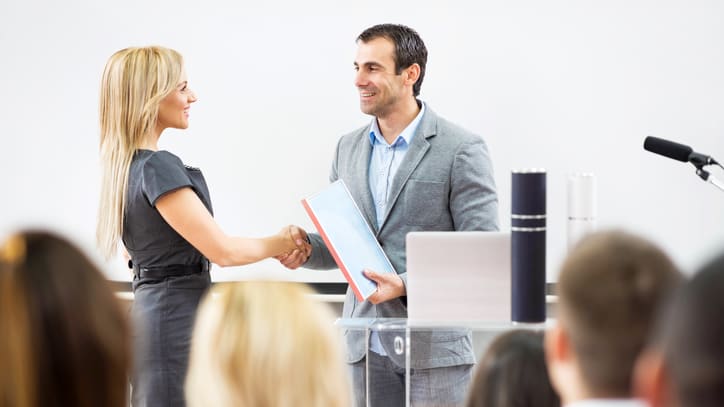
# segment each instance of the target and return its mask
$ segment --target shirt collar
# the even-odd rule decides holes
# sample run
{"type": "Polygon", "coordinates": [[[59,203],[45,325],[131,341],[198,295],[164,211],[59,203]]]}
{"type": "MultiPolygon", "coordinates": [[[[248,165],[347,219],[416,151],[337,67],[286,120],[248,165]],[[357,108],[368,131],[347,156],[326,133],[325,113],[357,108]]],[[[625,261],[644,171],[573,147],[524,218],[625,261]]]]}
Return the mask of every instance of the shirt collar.
{"type": "MultiPolygon", "coordinates": [[[[395,145],[398,144],[402,138],[406,144],[409,145],[415,134],[417,128],[426,110],[426,106],[424,102],[420,101],[420,110],[417,115],[400,134],[397,138],[391,145],[395,145]]],[[[376,118],[373,118],[369,131],[370,142],[374,147],[375,139],[379,143],[386,145],[387,143],[380,131],[376,118]]]]}

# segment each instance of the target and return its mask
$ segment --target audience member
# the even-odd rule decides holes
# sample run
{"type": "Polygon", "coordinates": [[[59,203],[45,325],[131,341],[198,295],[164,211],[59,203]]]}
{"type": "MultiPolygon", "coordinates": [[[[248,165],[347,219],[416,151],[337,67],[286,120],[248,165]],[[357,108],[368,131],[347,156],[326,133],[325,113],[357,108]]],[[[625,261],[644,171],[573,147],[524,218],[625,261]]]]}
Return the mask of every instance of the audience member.
{"type": "Polygon", "coordinates": [[[657,312],[679,285],[682,278],[676,267],[663,251],[647,240],[622,231],[606,231],[589,235],[576,245],[562,266],[557,285],[558,298],[557,323],[546,331],[545,346],[550,377],[565,406],[639,406],[641,402],[632,398],[632,377],[634,365],[650,334],[657,312]]]}
{"type": "Polygon", "coordinates": [[[652,407],[712,407],[724,406],[724,330],[724,254],[698,271],[690,281],[686,283],[662,317],[652,346],[641,359],[637,368],[638,393],[646,398],[652,407]]]}
{"type": "Polygon", "coordinates": [[[224,285],[219,291],[218,296],[207,295],[201,305],[194,328],[188,376],[186,382],[186,397],[189,407],[298,407],[345,407],[351,405],[351,389],[340,336],[334,326],[334,318],[330,310],[310,297],[312,291],[299,283],[254,281],[224,285]]]}
{"type": "Polygon", "coordinates": [[[0,406],[15,407],[99,407],[127,406],[128,382],[127,376],[130,366],[130,332],[126,318],[119,302],[96,266],[76,247],[63,238],[44,231],[25,231],[10,236],[0,247],[0,406]]]}
{"type": "Polygon", "coordinates": [[[514,330],[502,334],[493,340],[476,368],[475,376],[468,394],[467,407],[560,407],[560,399],[551,386],[546,367],[542,333],[528,330],[514,330]]]}

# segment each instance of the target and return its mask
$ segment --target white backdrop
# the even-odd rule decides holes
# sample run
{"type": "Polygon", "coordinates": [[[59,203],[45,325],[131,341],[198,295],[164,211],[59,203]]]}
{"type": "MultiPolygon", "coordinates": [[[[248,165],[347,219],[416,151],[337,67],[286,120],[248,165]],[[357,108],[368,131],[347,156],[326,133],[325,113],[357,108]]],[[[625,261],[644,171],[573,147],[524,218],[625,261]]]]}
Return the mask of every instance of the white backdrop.
{"type": "MultiPolygon", "coordinates": [[[[644,234],[662,245],[682,267],[689,271],[724,246],[724,194],[695,177],[693,167],[644,152],[641,142],[648,135],[677,140],[724,161],[724,2],[714,0],[512,1],[437,2],[373,1],[362,2],[278,0],[259,7],[231,1],[135,0],[108,2],[92,0],[9,0],[0,2],[0,234],[24,226],[42,226],[62,231],[92,253],[99,187],[97,106],[99,81],[104,64],[112,53],[125,46],[159,44],[178,49],[186,58],[190,84],[200,98],[191,110],[190,130],[168,132],[161,138],[161,147],[177,153],[187,164],[202,167],[210,187],[217,220],[229,234],[257,236],[273,233],[289,222],[313,229],[298,201],[325,186],[336,138],[370,120],[359,112],[352,67],[356,36],[367,26],[383,22],[403,23],[419,30],[431,53],[421,96],[435,111],[485,137],[491,151],[499,190],[501,226],[509,230],[511,168],[540,167],[548,170],[548,281],[554,281],[566,247],[566,174],[573,172],[594,172],[599,183],[599,227],[619,226],[644,234]]],[[[253,273],[277,273],[283,269],[271,260],[252,266],[214,271],[214,279],[242,279],[253,273]]],[[[340,272],[288,271],[287,278],[315,281],[343,281],[340,272]]],[[[119,258],[104,264],[111,279],[130,279],[119,258]]]]}

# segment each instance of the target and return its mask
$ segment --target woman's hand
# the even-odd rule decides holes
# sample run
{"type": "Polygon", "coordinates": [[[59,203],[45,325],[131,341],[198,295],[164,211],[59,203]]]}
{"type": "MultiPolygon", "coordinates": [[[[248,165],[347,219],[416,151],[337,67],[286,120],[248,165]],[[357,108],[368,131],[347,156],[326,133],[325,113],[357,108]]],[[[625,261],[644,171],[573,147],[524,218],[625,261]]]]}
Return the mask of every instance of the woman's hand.
{"type": "Polygon", "coordinates": [[[278,260],[286,267],[290,269],[295,269],[302,265],[309,257],[311,255],[312,247],[308,240],[307,235],[305,230],[295,225],[290,225],[281,230],[280,234],[286,232],[290,237],[295,246],[293,249],[274,257],[278,260]]]}

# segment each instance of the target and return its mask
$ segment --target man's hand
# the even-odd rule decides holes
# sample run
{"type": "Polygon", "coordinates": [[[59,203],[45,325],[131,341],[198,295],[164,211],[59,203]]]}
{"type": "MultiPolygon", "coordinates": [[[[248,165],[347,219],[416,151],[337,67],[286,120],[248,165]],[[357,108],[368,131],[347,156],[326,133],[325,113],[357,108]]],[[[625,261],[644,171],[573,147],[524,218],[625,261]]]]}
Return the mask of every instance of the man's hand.
{"type": "Polygon", "coordinates": [[[283,265],[289,269],[293,270],[305,263],[311,254],[312,249],[311,245],[307,242],[307,234],[305,230],[292,224],[289,228],[289,232],[297,247],[297,248],[290,252],[274,257],[283,265]]]}
{"type": "Polygon", "coordinates": [[[368,278],[377,283],[377,290],[367,300],[374,304],[377,304],[406,295],[406,288],[401,278],[396,273],[378,273],[368,269],[365,269],[363,273],[368,278]]]}

